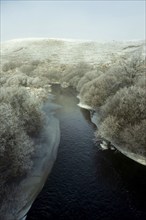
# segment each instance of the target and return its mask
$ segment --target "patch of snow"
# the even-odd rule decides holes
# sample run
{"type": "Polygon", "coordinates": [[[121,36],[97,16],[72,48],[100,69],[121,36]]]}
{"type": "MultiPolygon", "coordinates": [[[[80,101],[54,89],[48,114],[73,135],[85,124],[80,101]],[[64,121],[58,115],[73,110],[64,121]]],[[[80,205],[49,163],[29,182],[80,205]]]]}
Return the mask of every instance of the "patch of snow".
{"type": "Polygon", "coordinates": [[[92,110],[92,109],[89,105],[79,102],[81,103],[76,104],[81,108],[83,108],[88,110],[92,110]]]}
{"type": "Polygon", "coordinates": [[[108,148],[107,144],[104,140],[100,145],[102,149],[103,150],[107,150],[108,148]]]}

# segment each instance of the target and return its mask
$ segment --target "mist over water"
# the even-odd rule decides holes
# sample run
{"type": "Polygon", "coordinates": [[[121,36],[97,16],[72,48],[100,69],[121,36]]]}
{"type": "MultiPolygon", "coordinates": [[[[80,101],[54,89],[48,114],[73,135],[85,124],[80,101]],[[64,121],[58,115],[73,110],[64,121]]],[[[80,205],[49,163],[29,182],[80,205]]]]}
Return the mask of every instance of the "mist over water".
{"type": "Polygon", "coordinates": [[[76,220],[83,219],[87,220],[106,219],[119,219],[124,220],[128,219],[139,220],[146,218],[146,213],[145,209],[146,205],[145,199],[146,193],[146,178],[145,176],[146,168],[129,159],[117,152],[109,151],[111,150],[102,151],[99,146],[95,146],[93,141],[95,128],[90,119],[90,114],[88,110],[80,109],[77,105],[78,101],[76,97],[76,93],[71,88],[63,89],[58,85],[53,87],[53,92],[56,96],[55,101],[59,105],[63,106],[57,110],[57,116],[60,120],[61,138],[57,159],[55,164],[42,191],[34,203],[26,218],[29,220],[49,219],[66,220],[76,220]]]}

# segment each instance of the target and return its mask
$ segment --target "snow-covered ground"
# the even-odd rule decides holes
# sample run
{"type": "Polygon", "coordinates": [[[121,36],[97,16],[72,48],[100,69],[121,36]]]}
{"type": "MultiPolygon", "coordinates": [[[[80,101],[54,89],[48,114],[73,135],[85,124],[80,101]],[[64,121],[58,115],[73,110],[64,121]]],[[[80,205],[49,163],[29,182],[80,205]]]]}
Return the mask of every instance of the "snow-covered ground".
{"type": "Polygon", "coordinates": [[[84,104],[80,102],[78,105],[80,107],[88,110],[92,110],[92,107],[88,106],[90,105],[84,104]]]}
{"type": "Polygon", "coordinates": [[[80,62],[86,62],[97,65],[97,64],[102,62],[106,63],[110,63],[114,59],[119,56],[126,54],[133,51],[137,49],[144,50],[144,41],[120,41],[104,42],[90,41],[59,39],[36,38],[32,39],[19,39],[3,42],[1,46],[2,50],[1,55],[2,62],[6,62],[19,59],[21,61],[30,62],[34,60],[41,60],[39,61],[49,60],[54,63],[59,64],[68,64],[66,63],[72,64],[80,62]]]}

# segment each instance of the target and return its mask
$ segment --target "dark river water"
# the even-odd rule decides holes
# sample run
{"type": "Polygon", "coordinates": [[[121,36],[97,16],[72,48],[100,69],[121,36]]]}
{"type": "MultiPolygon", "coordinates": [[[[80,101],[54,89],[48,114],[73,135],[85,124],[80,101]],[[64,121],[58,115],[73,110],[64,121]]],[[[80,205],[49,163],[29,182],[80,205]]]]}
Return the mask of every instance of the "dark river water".
{"type": "Polygon", "coordinates": [[[57,159],[45,185],[42,191],[35,201],[27,216],[27,220],[41,220],[45,219],[52,220],[101,220],[142,220],[146,219],[146,167],[140,165],[117,152],[106,150],[102,151],[99,146],[95,145],[93,140],[95,127],[91,122],[89,111],[82,109],[77,106],[78,101],[75,92],[71,89],[62,89],[58,86],[53,86],[53,93],[56,95],[55,102],[63,107],[58,110],[56,114],[60,121],[61,137],[57,159]]]}

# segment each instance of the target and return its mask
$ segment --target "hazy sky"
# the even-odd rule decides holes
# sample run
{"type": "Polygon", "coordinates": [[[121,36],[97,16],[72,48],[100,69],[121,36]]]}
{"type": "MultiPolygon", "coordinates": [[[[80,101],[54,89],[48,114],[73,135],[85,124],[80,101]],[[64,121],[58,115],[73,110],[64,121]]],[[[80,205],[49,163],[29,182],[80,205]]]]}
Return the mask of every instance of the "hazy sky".
{"type": "Polygon", "coordinates": [[[1,0],[1,40],[3,41],[16,38],[35,37],[69,38],[81,39],[98,40],[120,40],[141,39],[145,39],[145,0],[138,0],[140,1],[132,0],[128,1],[126,0],[120,1],[116,0],[112,1],[108,0],[108,1],[102,0],[104,1],[68,1],[41,1],[43,0],[34,1],[24,0],[26,1],[16,0],[18,1],[12,0],[11,1],[5,0],[1,0]]]}

